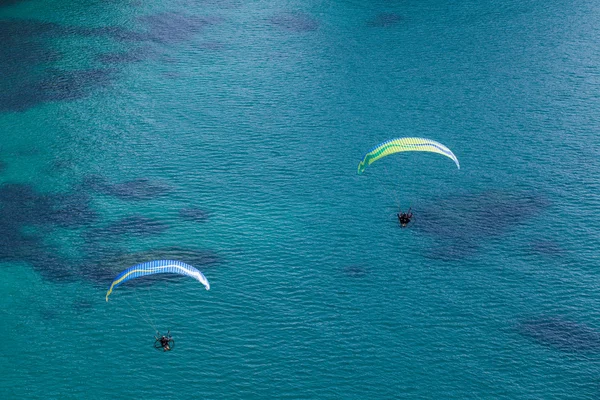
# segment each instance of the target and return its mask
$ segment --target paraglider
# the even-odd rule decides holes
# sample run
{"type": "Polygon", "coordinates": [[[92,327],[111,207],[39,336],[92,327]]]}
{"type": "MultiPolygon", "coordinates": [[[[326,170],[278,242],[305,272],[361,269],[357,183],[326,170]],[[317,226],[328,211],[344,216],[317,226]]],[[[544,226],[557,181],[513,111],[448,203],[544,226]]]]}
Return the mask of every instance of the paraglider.
{"type": "MultiPolygon", "coordinates": [[[[206,290],[210,290],[210,284],[204,275],[200,271],[193,267],[180,261],[170,260],[155,260],[138,264],[128,268],[115,277],[108,290],[105,297],[107,302],[110,295],[116,287],[129,280],[144,276],[169,273],[187,276],[192,278],[203,284],[206,290]]],[[[165,352],[172,350],[174,346],[174,341],[169,331],[166,335],[161,335],[151,322],[150,323],[156,332],[154,347],[159,350],[161,349],[165,352]]]]}
{"type": "Polygon", "coordinates": [[[158,350],[162,349],[165,353],[167,351],[171,351],[174,347],[174,341],[171,335],[169,330],[166,335],[161,335],[157,331],[157,336],[155,336],[154,348],[158,350]]]}
{"type": "Polygon", "coordinates": [[[410,208],[409,209],[406,213],[405,213],[401,211],[397,215],[398,219],[400,224],[403,228],[407,226],[407,225],[411,220],[413,215],[410,208]]]}
{"type": "MultiPolygon", "coordinates": [[[[459,170],[460,166],[458,159],[450,149],[438,142],[429,139],[412,137],[400,138],[392,139],[379,144],[369,151],[358,164],[358,174],[362,174],[369,165],[378,160],[389,155],[401,152],[413,151],[437,153],[452,159],[459,170]]],[[[406,227],[411,220],[413,215],[410,208],[407,212],[400,211],[397,215],[399,223],[402,228],[406,227]]]]}
{"type": "Polygon", "coordinates": [[[456,166],[460,169],[460,165],[458,160],[451,150],[442,144],[429,139],[410,137],[398,138],[389,140],[376,146],[367,153],[360,162],[358,166],[358,174],[362,174],[367,166],[380,159],[386,156],[400,152],[412,151],[431,152],[440,154],[450,158],[455,162],[456,166]]]}

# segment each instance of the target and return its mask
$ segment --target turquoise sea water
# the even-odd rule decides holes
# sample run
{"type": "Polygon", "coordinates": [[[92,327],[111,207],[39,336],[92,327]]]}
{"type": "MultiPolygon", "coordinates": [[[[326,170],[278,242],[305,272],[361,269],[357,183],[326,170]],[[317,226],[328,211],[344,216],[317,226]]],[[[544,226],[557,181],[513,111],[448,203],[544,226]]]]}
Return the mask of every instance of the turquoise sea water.
{"type": "Polygon", "coordinates": [[[600,276],[598,272],[600,161],[600,7],[594,1],[332,1],[126,1],[41,2],[0,0],[0,251],[3,348],[0,358],[0,398],[289,398],[382,399],[387,398],[594,399],[600,397],[600,276]],[[192,280],[167,277],[122,285],[106,304],[104,294],[113,276],[133,264],[157,258],[175,258],[200,268],[212,284],[209,292],[192,280]],[[423,136],[445,143],[460,158],[461,170],[443,156],[416,153],[391,156],[356,174],[357,162],[375,143],[401,136],[423,136]],[[172,330],[177,346],[168,354],[152,349],[154,329],[172,330]],[[408,229],[399,229],[394,213],[411,205],[416,218],[408,229]]]}

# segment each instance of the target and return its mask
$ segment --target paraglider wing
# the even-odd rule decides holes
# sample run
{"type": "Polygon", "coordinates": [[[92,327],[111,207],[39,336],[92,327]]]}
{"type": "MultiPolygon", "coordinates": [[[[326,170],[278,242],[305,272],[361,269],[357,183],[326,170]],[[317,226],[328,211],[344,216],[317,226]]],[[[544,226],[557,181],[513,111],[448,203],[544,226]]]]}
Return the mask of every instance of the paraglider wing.
{"type": "Polygon", "coordinates": [[[169,273],[183,275],[191,277],[197,280],[205,286],[206,290],[210,290],[210,285],[207,279],[200,271],[193,267],[180,261],[170,260],[156,260],[135,265],[121,272],[112,282],[106,295],[106,301],[108,301],[108,297],[117,286],[129,280],[143,276],[164,273],[169,273]]]}
{"type": "Polygon", "coordinates": [[[380,159],[388,155],[400,152],[411,151],[416,151],[431,152],[440,154],[450,158],[454,161],[458,168],[460,169],[460,165],[457,158],[450,149],[440,143],[428,139],[411,137],[392,139],[378,145],[366,154],[358,166],[358,174],[362,174],[367,166],[380,159]]]}

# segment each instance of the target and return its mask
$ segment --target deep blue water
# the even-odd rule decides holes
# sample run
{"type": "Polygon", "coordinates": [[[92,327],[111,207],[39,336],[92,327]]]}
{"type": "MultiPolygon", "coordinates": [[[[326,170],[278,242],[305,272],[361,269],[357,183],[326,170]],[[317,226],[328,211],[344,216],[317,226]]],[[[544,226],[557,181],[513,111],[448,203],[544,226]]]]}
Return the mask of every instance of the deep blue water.
{"type": "Polygon", "coordinates": [[[321,398],[354,399],[417,398],[597,399],[600,395],[600,277],[598,273],[600,162],[600,6],[594,1],[328,1],[124,1],[43,2],[35,0],[0,0],[0,244],[3,349],[0,364],[0,398],[321,398]],[[162,258],[177,259],[198,267],[212,283],[208,293],[196,281],[165,276],[123,284],[106,304],[104,295],[114,275],[135,263],[162,258]],[[429,137],[450,146],[462,164],[459,171],[447,157],[411,152],[384,158],[356,175],[359,159],[378,142],[401,136],[429,137]],[[173,332],[177,347],[168,354],[152,349],[154,330],[173,332]],[[416,217],[407,230],[399,227],[394,213],[411,206],[416,217]]]}

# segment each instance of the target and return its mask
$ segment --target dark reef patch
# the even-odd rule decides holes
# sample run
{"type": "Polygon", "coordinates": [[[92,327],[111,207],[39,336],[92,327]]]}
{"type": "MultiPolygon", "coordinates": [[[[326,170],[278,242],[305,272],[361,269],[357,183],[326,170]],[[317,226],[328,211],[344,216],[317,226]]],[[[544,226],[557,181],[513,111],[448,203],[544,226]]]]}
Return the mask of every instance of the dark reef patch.
{"type": "Polygon", "coordinates": [[[50,69],[45,70],[45,77],[30,85],[24,87],[28,89],[30,88],[41,94],[33,98],[38,98],[44,101],[73,100],[81,98],[87,95],[90,90],[101,87],[105,87],[113,81],[111,75],[116,71],[107,69],[93,69],[73,71],[69,71],[50,69]]]}
{"type": "Polygon", "coordinates": [[[95,69],[74,71],[66,71],[46,69],[44,73],[28,79],[24,76],[20,79],[7,80],[0,84],[0,111],[24,111],[37,105],[48,102],[74,100],[86,97],[94,90],[107,87],[114,80],[114,71],[110,70],[95,69]]]}
{"type": "Polygon", "coordinates": [[[193,207],[183,208],[183,209],[179,210],[179,217],[186,221],[199,222],[205,222],[208,220],[209,216],[207,212],[201,209],[193,207]]]}
{"type": "Polygon", "coordinates": [[[584,324],[578,323],[558,317],[549,317],[544,316],[526,320],[520,322],[517,327],[518,331],[524,336],[530,338],[543,345],[551,347],[562,351],[577,352],[596,352],[600,351],[600,332],[584,324]]]}
{"type": "Polygon", "coordinates": [[[116,26],[106,26],[108,27],[84,28],[79,28],[71,29],[71,32],[79,36],[98,37],[108,37],[121,42],[139,42],[148,40],[148,36],[144,33],[131,30],[116,26]]]}
{"type": "Polygon", "coordinates": [[[96,60],[101,63],[106,64],[123,64],[141,62],[152,58],[154,54],[152,50],[148,48],[139,48],[126,51],[120,52],[103,53],[96,56],[96,60]]]}
{"type": "Polygon", "coordinates": [[[51,68],[51,64],[62,59],[62,54],[50,45],[51,39],[78,34],[78,28],[69,28],[57,24],[28,20],[0,20],[0,70],[3,78],[0,82],[0,111],[8,112],[13,111],[23,111],[45,102],[78,99],[88,95],[95,89],[107,86],[114,78],[114,71],[97,69],[77,70],[66,70],[51,68]]]}
{"type": "Polygon", "coordinates": [[[90,207],[91,199],[89,195],[81,193],[69,193],[67,194],[57,194],[51,195],[52,206],[52,211],[48,216],[49,221],[58,226],[71,228],[75,228],[93,223],[98,219],[97,213],[90,207]]]}
{"type": "Polygon", "coordinates": [[[23,149],[23,147],[16,149],[12,149],[9,154],[14,155],[12,156],[26,157],[37,156],[43,153],[42,150],[41,151],[39,147],[30,144],[25,147],[23,149]]]}
{"type": "Polygon", "coordinates": [[[171,44],[189,40],[194,36],[201,32],[207,26],[213,24],[219,21],[218,19],[211,19],[186,15],[180,13],[166,12],[143,17],[140,20],[146,28],[146,32],[142,36],[144,40],[162,43],[171,44]]]}
{"type": "Polygon", "coordinates": [[[164,12],[145,16],[138,18],[135,30],[116,26],[111,26],[91,28],[70,28],[69,32],[74,35],[96,37],[108,37],[120,42],[138,43],[142,42],[164,44],[174,44],[190,40],[196,35],[202,32],[205,27],[220,22],[220,18],[210,18],[187,15],[182,13],[170,12],[164,12]]]}
{"type": "Polygon", "coordinates": [[[351,265],[345,266],[342,270],[342,272],[347,276],[353,278],[361,278],[367,275],[368,273],[368,268],[362,265],[354,264],[355,265],[351,265]]]}
{"type": "Polygon", "coordinates": [[[183,73],[172,71],[167,71],[169,72],[165,72],[161,73],[161,76],[168,79],[179,79],[184,77],[185,75],[181,74],[183,73]]]}
{"type": "Polygon", "coordinates": [[[81,277],[81,264],[76,261],[58,256],[56,251],[48,247],[36,248],[32,247],[27,254],[23,255],[23,260],[30,263],[37,272],[45,279],[56,282],[72,282],[81,277]]]}
{"type": "Polygon", "coordinates": [[[402,21],[402,17],[400,15],[393,13],[379,13],[373,18],[367,21],[367,26],[372,27],[386,27],[394,25],[399,23],[402,21]]]}
{"type": "MultiPolygon", "coordinates": [[[[10,44],[10,42],[22,42],[36,45],[35,40],[51,37],[63,36],[67,34],[68,30],[57,24],[32,20],[21,19],[15,20],[0,20],[0,38],[2,38],[4,44],[10,44]]],[[[7,52],[9,48],[3,46],[0,51],[7,52]]],[[[3,60],[3,62],[11,62],[11,60],[3,60]]],[[[26,52],[20,53],[18,55],[26,54],[26,52]]]]}
{"type": "Polygon", "coordinates": [[[0,0],[0,8],[3,7],[15,4],[20,2],[24,0],[0,0]]]}
{"type": "Polygon", "coordinates": [[[79,298],[81,299],[76,299],[73,303],[73,310],[80,313],[91,311],[94,305],[94,302],[89,299],[79,298]]]}
{"type": "Polygon", "coordinates": [[[536,240],[529,243],[529,250],[531,254],[539,254],[549,256],[553,256],[557,257],[563,255],[564,251],[558,242],[550,240],[536,240]]]}
{"type": "Polygon", "coordinates": [[[319,23],[309,15],[301,12],[286,12],[284,13],[280,13],[270,18],[269,22],[273,25],[283,30],[291,32],[308,32],[315,31],[319,28],[319,23]]]}
{"type": "Polygon", "coordinates": [[[90,208],[90,197],[80,193],[39,193],[34,190],[33,186],[24,184],[2,184],[0,188],[0,227],[4,228],[5,234],[9,231],[20,231],[23,226],[56,225],[67,227],[78,227],[90,224],[97,219],[96,213],[90,208]]]}
{"type": "MultiPolygon", "coordinates": [[[[25,19],[0,20],[0,69],[2,76],[0,83],[0,112],[20,112],[47,102],[68,101],[86,97],[96,90],[108,87],[116,78],[117,70],[97,68],[81,69],[58,69],[52,67],[53,63],[64,59],[64,55],[54,47],[53,39],[64,37],[103,37],[122,42],[171,44],[189,40],[207,26],[219,20],[185,15],[178,13],[161,13],[137,19],[139,30],[126,29],[121,27],[97,27],[93,28],[70,26],[25,19]]],[[[143,47],[136,49],[126,49],[122,52],[101,54],[94,57],[99,63],[116,65],[143,61],[153,56],[154,52],[149,48],[143,47]]],[[[0,6],[15,3],[4,0],[0,6]]]]}
{"type": "Polygon", "coordinates": [[[75,161],[71,159],[65,158],[57,158],[50,162],[50,169],[53,171],[59,171],[71,169],[75,166],[75,161]]]}
{"type": "Polygon", "coordinates": [[[156,198],[164,195],[172,189],[164,181],[154,181],[147,178],[140,178],[116,184],[111,183],[104,177],[96,175],[89,175],[82,181],[82,188],[99,193],[116,197],[125,200],[147,200],[156,198]]]}
{"type": "Polygon", "coordinates": [[[454,260],[463,258],[473,254],[482,242],[491,237],[496,237],[502,235],[533,217],[537,216],[542,210],[548,206],[548,201],[542,196],[533,192],[514,192],[495,190],[481,192],[452,195],[437,199],[433,204],[426,206],[421,210],[415,210],[416,221],[414,225],[415,229],[433,237],[438,242],[438,248],[432,251],[431,256],[435,258],[454,260]]]}
{"type": "Polygon", "coordinates": [[[38,310],[38,311],[40,319],[44,321],[52,321],[56,320],[59,316],[58,312],[55,308],[43,307],[38,310]]]}
{"type": "Polygon", "coordinates": [[[204,42],[203,42],[199,45],[201,49],[208,50],[222,50],[225,46],[223,42],[217,41],[206,41],[204,42]]]}
{"type": "Polygon", "coordinates": [[[106,225],[87,230],[85,234],[85,239],[88,241],[111,241],[117,236],[124,236],[128,235],[135,236],[147,236],[156,235],[161,233],[168,229],[168,225],[160,221],[138,215],[133,215],[135,216],[126,217],[106,225]]]}
{"type": "Polygon", "coordinates": [[[218,10],[236,9],[240,8],[242,4],[245,4],[245,2],[238,0],[182,0],[180,5],[187,7],[196,7],[200,4],[204,9],[211,8],[220,9],[218,10]]]}
{"type": "Polygon", "coordinates": [[[30,185],[13,183],[0,185],[0,261],[21,261],[29,263],[46,278],[57,280],[66,280],[73,279],[76,274],[73,264],[68,260],[60,257],[55,249],[47,245],[44,240],[45,236],[55,228],[60,227],[73,229],[87,226],[97,220],[97,215],[90,206],[90,197],[79,193],[39,193],[30,185]]]}
{"type": "Polygon", "coordinates": [[[95,192],[102,192],[106,186],[110,186],[108,180],[104,177],[100,175],[94,174],[89,174],[84,177],[80,185],[82,190],[89,190],[95,192]]]}

